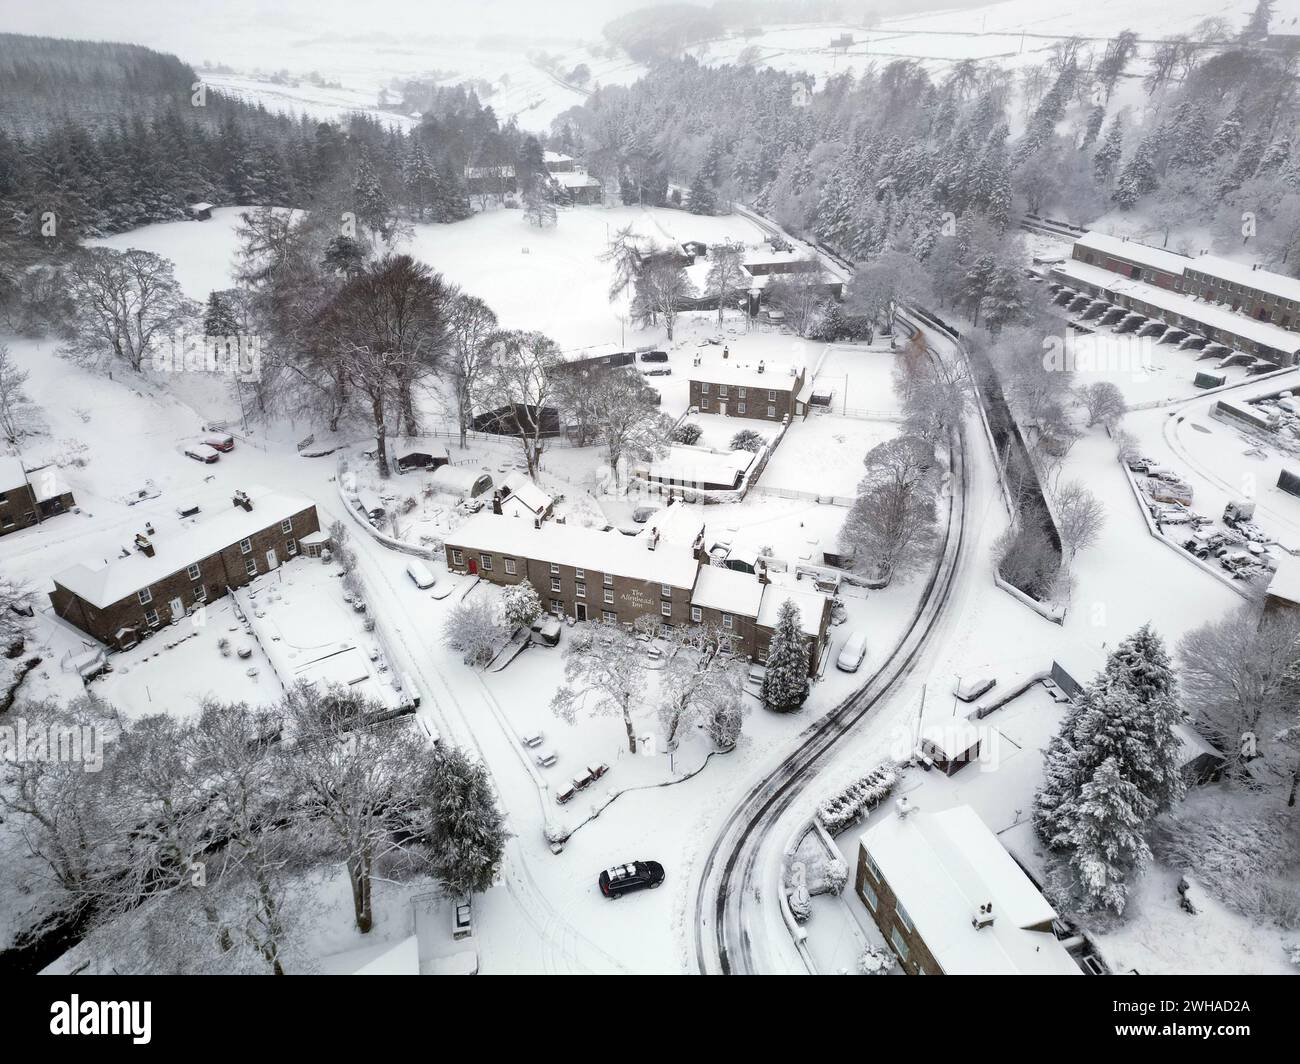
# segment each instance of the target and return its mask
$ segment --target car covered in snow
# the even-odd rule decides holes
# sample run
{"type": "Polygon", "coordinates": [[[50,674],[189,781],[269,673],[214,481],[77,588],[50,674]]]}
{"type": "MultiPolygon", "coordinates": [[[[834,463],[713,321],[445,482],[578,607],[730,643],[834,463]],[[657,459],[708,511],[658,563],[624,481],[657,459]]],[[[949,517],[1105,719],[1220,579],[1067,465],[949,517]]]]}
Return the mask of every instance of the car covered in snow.
{"type": "Polygon", "coordinates": [[[665,874],[662,865],[654,861],[633,861],[604,870],[598,875],[598,883],[601,894],[608,898],[616,899],[622,895],[646,888],[656,888],[664,882],[665,874]]]}
{"type": "Polygon", "coordinates": [[[836,660],[836,666],[839,670],[847,672],[856,672],[864,660],[867,652],[867,636],[864,631],[858,630],[850,633],[836,660]]]}
{"type": "Polygon", "coordinates": [[[233,450],[235,445],[234,438],[230,435],[223,433],[215,432],[207,434],[203,437],[202,442],[207,445],[221,452],[229,452],[233,450]]]}
{"type": "Polygon", "coordinates": [[[184,451],[185,455],[197,461],[207,464],[215,463],[220,459],[220,452],[205,443],[193,443],[185,446],[184,451]]]}
{"type": "Polygon", "coordinates": [[[530,638],[533,643],[548,646],[554,646],[558,644],[562,627],[558,619],[548,614],[543,614],[533,621],[530,627],[530,638]]]}

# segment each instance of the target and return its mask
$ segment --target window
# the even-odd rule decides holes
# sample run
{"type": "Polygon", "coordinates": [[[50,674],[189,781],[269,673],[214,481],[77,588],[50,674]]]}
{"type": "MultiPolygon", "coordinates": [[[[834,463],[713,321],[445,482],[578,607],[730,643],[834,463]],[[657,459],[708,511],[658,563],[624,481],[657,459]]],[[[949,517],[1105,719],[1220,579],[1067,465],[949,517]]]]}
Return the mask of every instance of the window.
{"type": "Polygon", "coordinates": [[[617,614],[612,611],[602,611],[602,620],[606,623],[613,624],[617,623],[617,614]]]}
{"type": "Polygon", "coordinates": [[[769,390],[767,397],[769,402],[774,402],[776,399],[776,390],[769,390]]]}
{"type": "Polygon", "coordinates": [[[151,609],[146,611],[145,616],[146,623],[151,627],[157,627],[159,623],[159,616],[156,609],[151,609]]]}
{"type": "Polygon", "coordinates": [[[576,597],[581,599],[586,597],[586,587],[585,583],[576,583],[575,593],[576,597]]]}
{"type": "Polygon", "coordinates": [[[672,595],[672,586],[667,584],[661,584],[661,598],[671,599],[672,595]]]}
{"type": "Polygon", "coordinates": [[[738,387],[738,398],[745,398],[748,390],[744,387],[738,387]]]}
{"type": "Polygon", "coordinates": [[[604,590],[603,597],[603,602],[606,604],[614,604],[614,595],[613,590],[608,588],[604,590]]]}
{"type": "Polygon", "coordinates": [[[137,596],[140,604],[147,604],[151,602],[152,598],[152,591],[148,588],[138,591],[137,596]]]}
{"type": "Polygon", "coordinates": [[[459,549],[452,549],[452,557],[453,565],[458,567],[464,565],[463,552],[459,549]]]}
{"type": "Polygon", "coordinates": [[[517,575],[517,567],[516,560],[512,558],[504,558],[504,568],[506,573],[510,575],[517,575]]]}
{"type": "Polygon", "coordinates": [[[194,589],[194,593],[196,601],[201,603],[206,602],[207,596],[206,586],[200,584],[194,589]]]}
{"type": "Polygon", "coordinates": [[[250,538],[245,538],[240,541],[239,545],[241,553],[246,554],[250,554],[252,551],[252,546],[250,538]]]}
{"type": "Polygon", "coordinates": [[[575,568],[574,573],[575,579],[581,581],[585,581],[585,569],[581,568],[575,568]]]}
{"type": "Polygon", "coordinates": [[[867,871],[873,880],[881,882],[881,874],[879,869],[875,862],[869,854],[865,854],[865,864],[867,871]]]}
{"type": "Polygon", "coordinates": [[[767,417],[776,417],[776,407],[769,405],[767,409],[767,417]]]}
{"type": "Polygon", "coordinates": [[[294,539],[291,538],[286,541],[286,552],[289,557],[295,556],[298,552],[298,542],[294,539]]]}
{"type": "Polygon", "coordinates": [[[563,617],[564,613],[564,605],[561,599],[551,599],[551,613],[558,617],[563,617]]]}
{"type": "Polygon", "coordinates": [[[728,386],[724,385],[719,385],[719,397],[727,397],[729,394],[728,386]]]}
{"type": "Polygon", "coordinates": [[[728,613],[723,613],[722,618],[723,628],[729,630],[733,629],[734,625],[734,616],[728,613]]]}
{"type": "Polygon", "coordinates": [[[909,958],[910,950],[905,940],[898,929],[894,928],[891,933],[891,943],[902,961],[907,962],[909,958]]]}
{"type": "Polygon", "coordinates": [[[896,900],[895,905],[896,914],[900,924],[907,932],[911,933],[914,929],[914,925],[902,903],[896,900]]]}
{"type": "Polygon", "coordinates": [[[710,391],[710,384],[706,382],[702,382],[700,385],[700,389],[701,393],[707,395],[710,391]]]}
{"type": "Polygon", "coordinates": [[[663,601],[661,604],[661,616],[672,617],[672,603],[669,601],[663,601]]]}
{"type": "Polygon", "coordinates": [[[282,520],[280,527],[282,533],[287,534],[292,533],[292,519],[288,518],[282,520]]]}
{"type": "Polygon", "coordinates": [[[493,567],[492,556],[489,554],[480,553],[480,559],[481,569],[484,571],[492,571],[493,567]]]}
{"type": "Polygon", "coordinates": [[[865,902],[870,910],[875,913],[878,907],[878,896],[874,888],[865,881],[861,885],[860,890],[865,902]]]}
{"type": "Polygon", "coordinates": [[[191,564],[187,569],[187,574],[191,580],[199,580],[201,576],[200,566],[197,564],[191,564]]]}
{"type": "Polygon", "coordinates": [[[550,583],[550,589],[553,593],[557,593],[561,591],[561,580],[557,577],[552,577],[550,583]]]}
{"type": "Polygon", "coordinates": [[[560,566],[556,563],[551,563],[549,569],[550,575],[557,576],[560,572],[560,566]]]}
{"type": "Polygon", "coordinates": [[[256,562],[257,561],[251,557],[246,559],[245,563],[246,573],[249,577],[256,577],[258,574],[256,562]]]}
{"type": "Polygon", "coordinates": [[[745,414],[747,411],[747,404],[742,402],[738,404],[738,414],[745,414]]]}
{"type": "Polygon", "coordinates": [[[695,623],[700,623],[702,620],[702,611],[701,607],[691,606],[691,620],[695,623]]]}
{"type": "Polygon", "coordinates": [[[606,587],[613,587],[613,575],[608,573],[603,575],[603,585],[606,587]]]}

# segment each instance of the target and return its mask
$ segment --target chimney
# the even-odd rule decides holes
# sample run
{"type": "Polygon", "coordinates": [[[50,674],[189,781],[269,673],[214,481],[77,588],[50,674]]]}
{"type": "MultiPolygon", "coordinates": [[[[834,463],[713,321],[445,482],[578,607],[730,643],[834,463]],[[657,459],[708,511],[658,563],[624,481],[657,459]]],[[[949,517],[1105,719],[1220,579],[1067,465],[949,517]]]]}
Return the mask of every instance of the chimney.
{"type": "Polygon", "coordinates": [[[502,515],[502,497],[501,492],[499,489],[494,492],[492,502],[492,512],[496,515],[502,515]]]}
{"type": "Polygon", "coordinates": [[[759,559],[757,570],[757,578],[760,585],[767,585],[770,583],[767,566],[765,561],[759,559]]]}
{"type": "Polygon", "coordinates": [[[704,533],[703,527],[692,544],[693,552],[697,561],[702,564],[710,564],[711,560],[705,548],[704,533]]]}
{"type": "Polygon", "coordinates": [[[650,528],[647,544],[647,549],[652,551],[656,549],[659,539],[660,534],[658,528],[650,528]]]}
{"type": "Polygon", "coordinates": [[[991,926],[994,921],[992,902],[987,902],[979,907],[972,919],[972,924],[975,929],[978,930],[991,926]]]}
{"type": "Polygon", "coordinates": [[[155,553],[154,547],[148,537],[141,533],[137,533],[135,537],[135,548],[148,557],[153,557],[155,553]]]}
{"type": "Polygon", "coordinates": [[[899,819],[904,820],[914,812],[916,808],[907,796],[903,795],[898,798],[895,803],[896,811],[899,819]]]}
{"type": "Polygon", "coordinates": [[[251,500],[245,491],[241,490],[235,490],[233,497],[233,502],[235,506],[243,509],[248,512],[251,512],[253,507],[251,500]]]}

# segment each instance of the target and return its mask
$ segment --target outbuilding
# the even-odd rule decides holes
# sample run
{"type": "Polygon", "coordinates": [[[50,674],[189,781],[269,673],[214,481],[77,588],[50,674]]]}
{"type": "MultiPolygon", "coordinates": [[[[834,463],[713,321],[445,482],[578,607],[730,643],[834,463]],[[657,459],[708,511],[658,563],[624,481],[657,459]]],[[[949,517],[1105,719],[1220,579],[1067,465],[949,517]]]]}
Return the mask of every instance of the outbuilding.
{"type": "Polygon", "coordinates": [[[447,494],[470,499],[476,498],[491,491],[493,487],[493,478],[485,470],[447,464],[434,469],[429,482],[435,490],[447,494]]]}

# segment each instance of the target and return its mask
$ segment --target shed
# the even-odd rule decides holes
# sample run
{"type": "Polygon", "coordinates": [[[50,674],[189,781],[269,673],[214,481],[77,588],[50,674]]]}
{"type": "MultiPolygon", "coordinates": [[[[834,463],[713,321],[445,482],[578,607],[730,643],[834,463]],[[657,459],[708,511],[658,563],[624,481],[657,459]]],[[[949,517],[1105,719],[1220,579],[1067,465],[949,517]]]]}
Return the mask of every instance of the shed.
{"type": "Polygon", "coordinates": [[[410,450],[398,456],[396,463],[398,471],[403,473],[415,470],[428,469],[435,469],[449,463],[449,455],[445,447],[438,446],[417,450],[410,450]]]}
{"type": "Polygon", "coordinates": [[[962,718],[953,718],[945,721],[928,724],[922,727],[920,744],[922,752],[931,759],[939,770],[950,776],[978,758],[981,745],[981,730],[969,721],[962,718]]]}
{"type": "Polygon", "coordinates": [[[447,464],[434,469],[429,481],[435,490],[464,498],[476,498],[490,491],[493,487],[493,478],[485,470],[447,464]]]}
{"type": "Polygon", "coordinates": [[[1193,786],[1215,781],[1221,777],[1226,761],[1224,755],[1210,743],[1189,723],[1177,723],[1171,729],[1179,743],[1179,769],[1187,784],[1193,786]]]}
{"type": "Polygon", "coordinates": [[[213,209],[213,205],[206,202],[198,202],[187,206],[187,211],[193,220],[209,220],[213,209]]]}

